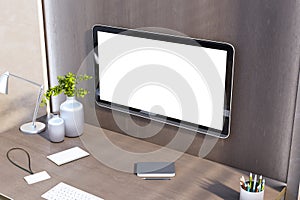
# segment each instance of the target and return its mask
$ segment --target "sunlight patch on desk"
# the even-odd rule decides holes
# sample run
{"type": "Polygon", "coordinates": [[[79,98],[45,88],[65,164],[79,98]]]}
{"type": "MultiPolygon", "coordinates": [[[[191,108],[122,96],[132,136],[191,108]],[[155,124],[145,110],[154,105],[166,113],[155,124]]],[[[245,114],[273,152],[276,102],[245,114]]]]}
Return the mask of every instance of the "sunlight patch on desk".
{"type": "MultiPolygon", "coordinates": [[[[100,161],[104,164],[114,169],[126,172],[133,173],[133,169],[134,163],[139,162],[155,162],[159,161],[164,162],[166,161],[171,162],[176,160],[184,153],[165,147],[160,148],[152,152],[142,153],[138,153],[134,152],[134,147],[132,147],[131,151],[125,150],[111,143],[111,141],[107,139],[105,132],[109,134],[110,130],[105,130],[101,128],[86,124],[85,127],[85,132],[80,138],[85,146],[88,150],[96,159],[100,161]]],[[[143,142],[147,143],[147,142],[136,139],[138,143],[139,142],[143,142]]],[[[119,137],[123,137],[125,138],[129,136],[119,135],[119,137]]],[[[157,145],[152,144],[156,147],[157,145]]]]}

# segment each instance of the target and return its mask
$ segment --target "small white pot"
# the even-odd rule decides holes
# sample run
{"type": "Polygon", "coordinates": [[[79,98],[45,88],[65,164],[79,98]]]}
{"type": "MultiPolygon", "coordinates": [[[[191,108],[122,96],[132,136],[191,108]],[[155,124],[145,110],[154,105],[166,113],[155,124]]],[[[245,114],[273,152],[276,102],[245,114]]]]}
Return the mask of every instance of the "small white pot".
{"type": "Polygon", "coordinates": [[[50,141],[55,142],[62,142],[64,139],[65,135],[65,131],[64,120],[57,115],[53,115],[55,116],[49,120],[48,123],[48,133],[50,141]]]}

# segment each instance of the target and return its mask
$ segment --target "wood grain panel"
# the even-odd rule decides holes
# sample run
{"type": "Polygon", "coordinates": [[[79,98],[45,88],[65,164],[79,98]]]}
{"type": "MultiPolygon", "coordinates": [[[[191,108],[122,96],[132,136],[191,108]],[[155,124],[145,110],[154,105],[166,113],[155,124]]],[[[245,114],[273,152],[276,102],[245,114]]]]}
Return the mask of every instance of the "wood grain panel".
{"type": "MultiPolygon", "coordinates": [[[[287,182],[288,161],[290,150],[298,76],[299,62],[299,37],[297,33],[299,26],[299,3],[293,0],[288,0],[283,2],[265,1],[248,1],[188,0],[155,0],[149,1],[127,0],[92,0],[88,1],[74,0],[44,0],[47,32],[48,37],[49,65],[51,84],[53,84],[56,75],[63,74],[68,71],[77,71],[85,57],[92,48],[89,30],[95,23],[132,28],[149,27],[160,27],[172,29],[194,37],[230,42],[236,47],[236,53],[231,136],[225,140],[219,140],[217,144],[207,157],[209,159],[274,178],[281,181],[287,182]]],[[[176,133],[174,127],[167,126],[156,136],[146,140],[162,145],[166,144],[176,133]]],[[[110,112],[104,109],[98,109],[100,123],[105,127],[114,130],[120,130],[114,122],[110,112]]],[[[188,152],[197,156],[204,139],[204,135],[197,135],[188,152]]],[[[60,101],[54,101],[53,109],[57,110],[60,101]]],[[[124,118],[124,127],[128,122],[128,116],[121,114],[124,118]]],[[[127,127],[127,132],[135,132],[131,127],[127,127]]],[[[135,119],[142,122],[142,119],[135,119]]]]}

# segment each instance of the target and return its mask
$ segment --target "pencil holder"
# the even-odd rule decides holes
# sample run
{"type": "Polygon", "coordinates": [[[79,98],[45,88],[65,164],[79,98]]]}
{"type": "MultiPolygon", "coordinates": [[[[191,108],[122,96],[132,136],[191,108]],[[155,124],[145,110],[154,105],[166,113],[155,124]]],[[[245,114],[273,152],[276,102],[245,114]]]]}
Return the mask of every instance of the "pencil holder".
{"type": "MultiPolygon", "coordinates": [[[[263,200],[264,198],[264,190],[263,190],[259,192],[248,191],[243,188],[242,187],[241,185],[240,188],[240,198],[238,199],[243,200],[263,200]]],[[[245,182],[248,183],[249,183],[249,181],[245,182]]]]}

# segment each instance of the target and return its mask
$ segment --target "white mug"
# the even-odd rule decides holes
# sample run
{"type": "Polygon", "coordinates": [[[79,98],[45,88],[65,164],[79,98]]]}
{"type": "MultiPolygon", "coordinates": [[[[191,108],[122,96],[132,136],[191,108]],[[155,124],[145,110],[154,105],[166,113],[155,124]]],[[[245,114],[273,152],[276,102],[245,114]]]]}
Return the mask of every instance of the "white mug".
{"type": "Polygon", "coordinates": [[[48,132],[50,141],[55,142],[62,142],[64,140],[65,132],[64,120],[63,119],[58,116],[60,115],[54,115],[48,122],[48,132]]]}

